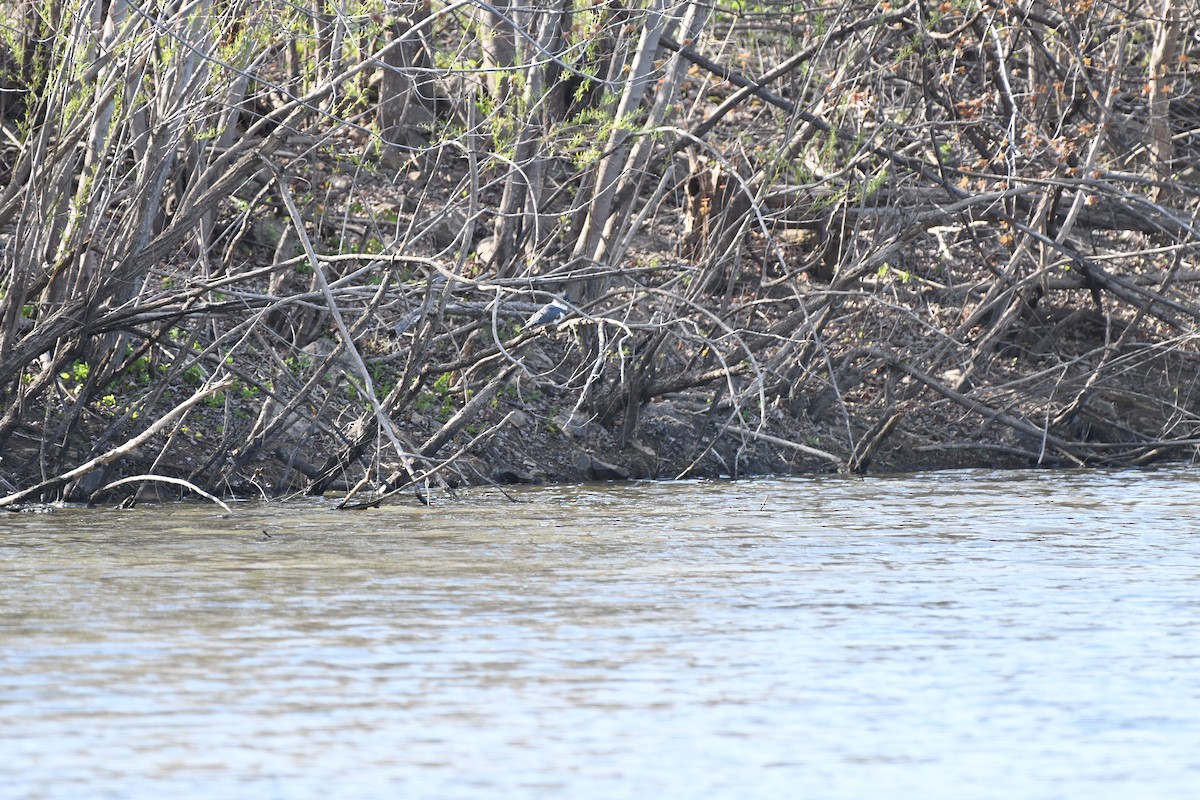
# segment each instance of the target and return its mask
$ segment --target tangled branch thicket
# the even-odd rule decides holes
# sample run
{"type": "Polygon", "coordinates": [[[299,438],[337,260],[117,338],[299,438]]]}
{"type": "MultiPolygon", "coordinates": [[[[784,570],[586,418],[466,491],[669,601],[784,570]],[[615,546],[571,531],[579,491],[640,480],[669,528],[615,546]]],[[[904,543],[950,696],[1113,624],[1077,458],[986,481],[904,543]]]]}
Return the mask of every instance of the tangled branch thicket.
{"type": "Polygon", "coordinates": [[[0,473],[6,506],[29,499],[90,498],[136,473],[214,493],[342,490],[351,506],[409,488],[465,482],[985,464],[1133,464],[1192,457],[1200,443],[1198,204],[1200,196],[1200,12],[1180,0],[1021,0],[742,2],[368,2],[2,0],[0,28],[0,473]],[[559,317],[542,325],[529,318],[550,302],[559,317]]]}

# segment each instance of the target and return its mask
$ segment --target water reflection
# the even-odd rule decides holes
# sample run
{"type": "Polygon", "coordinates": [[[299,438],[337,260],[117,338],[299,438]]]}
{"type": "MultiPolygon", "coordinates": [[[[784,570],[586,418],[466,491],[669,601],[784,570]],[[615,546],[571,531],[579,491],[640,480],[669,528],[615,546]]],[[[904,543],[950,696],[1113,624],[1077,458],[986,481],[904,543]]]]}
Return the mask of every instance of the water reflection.
{"type": "Polygon", "coordinates": [[[1179,470],[1151,473],[953,473],[916,477],[722,482],[529,490],[516,506],[483,491],[457,501],[348,514],[321,503],[285,507],[242,504],[227,518],[204,506],[0,517],[0,772],[19,797],[730,797],[1189,797],[1200,773],[1199,550],[1191,517],[1195,475],[1179,470]]]}

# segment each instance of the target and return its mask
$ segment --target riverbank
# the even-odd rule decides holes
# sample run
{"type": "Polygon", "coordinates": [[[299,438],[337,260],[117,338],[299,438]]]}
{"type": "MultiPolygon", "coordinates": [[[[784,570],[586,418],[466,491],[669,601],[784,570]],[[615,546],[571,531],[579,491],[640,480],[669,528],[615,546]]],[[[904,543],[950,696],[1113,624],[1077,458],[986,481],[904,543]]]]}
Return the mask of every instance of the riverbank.
{"type": "MultiPolygon", "coordinates": [[[[40,467],[45,449],[44,428],[29,426],[15,432],[1,462],[7,490],[44,486],[32,499],[58,496],[73,502],[117,503],[185,497],[196,488],[220,496],[281,498],[316,493],[343,498],[348,506],[404,500],[433,487],[854,472],[884,473],[971,467],[1006,468],[1127,465],[1193,459],[1195,442],[1154,439],[1142,432],[1166,428],[1171,420],[1147,412],[1181,408],[1172,401],[1149,403],[1195,378],[1170,386],[1196,364],[1177,353],[1163,353],[1158,364],[1146,358],[1142,341],[1130,345],[1120,365],[1136,354],[1144,372],[1136,381],[1128,364],[1113,382],[1093,383],[1073,411],[1061,375],[1046,376],[1042,361],[1011,359],[1000,375],[977,373],[966,386],[955,371],[934,378],[874,347],[856,349],[864,364],[821,392],[793,392],[733,369],[696,386],[654,394],[639,404],[636,418],[605,422],[571,379],[587,366],[576,361],[586,333],[598,320],[573,311],[561,324],[515,334],[511,351],[520,355],[508,368],[478,367],[479,376],[456,373],[460,381],[440,380],[407,402],[404,413],[374,417],[351,362],[328,338],[319,339],[297,359],[280,352],[271,357],[280,364],[293,360],[295,386],[309,386],[306,403],[289,413],[282,392],[265,398],[259,390],[233,379],[216,392],[201,384],[190,397],[204,396],[176,416],[160,415],[158,431],[132,444],[114,434],[136,426],[137,409],[103,401],[80,418],[63,453],[62,480],[40,467]],[[1057,395],[1056,416],[1073,415],[1041,430],[1030,419],[1057,395]]],[[[367,375],[386,376],[404,350],[391,337],[362,348],[367,375]]],[[[1088,339],[1085,325],[1077,325],[1074,336],[1054,339],[1061,348],[1072,342],[1077,351],[1057,355],[1079,361],[1104,355],[1103,343],[1088,339]]],[[[181,408],[192,386],[161,393],[159,403],[181,408]]],[[[689,374],[682,370],[659,380],[678,382],[689,374]]],[[[55,416],[43,408],[38,417],[50,422],[55,416]]]]}

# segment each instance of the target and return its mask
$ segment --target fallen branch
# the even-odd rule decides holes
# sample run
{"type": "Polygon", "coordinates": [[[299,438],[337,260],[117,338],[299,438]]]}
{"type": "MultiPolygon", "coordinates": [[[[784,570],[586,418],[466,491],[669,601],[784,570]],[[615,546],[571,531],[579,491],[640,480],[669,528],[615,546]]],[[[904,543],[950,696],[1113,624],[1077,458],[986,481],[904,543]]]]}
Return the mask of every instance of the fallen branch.
{"type": "Polygon", "coordinates": [[[895,428],[903,416],[903,412],[896,412],[885,419],[862,440],[851,456],[847,470],[854,474],[861,474],[866,471],[873,456],[878,449],[895,428]]]}
{"type": "Polygon", "coordinates": [[[819,449],[767,434],[738,426],[728,426],[725,430],[741,435],[750,437],[766,443],[790,449],[808,455],[820,458],[834,464],[840,471],[846,467],[846,462],[838,456],[819,449]]]}
{"type": "Polygon", "coordinates": [[[471,400],[419,448],[420,455],[430,459],[481,410],[485,407],[521,366],[520,364],[513,364],[498,374],[482,389],[477,392],[471,400]]]}
{"type": "Polygon", "coordinates": [[[91,497],[96,497],[102,493],[124,484],[135,482],[143,482],[148,481],[166,483],[180,486],[211,501],[220,506],[226,513],[232,513],[230,507],[219,498],[183,479],[158,475],[144,474],[124,478],[111,482],[92,493],[91,497]]]}
{"type": "Polygon", "coordinates": [[[377,398],[370,372],[365,365],[326,278],[324,268],[308,234],[300,211],[293,198],[282,170],[271,159],[263,158],[263,162],[268,166],[274,175],[276,185],[292,220],[295,232],[303,248],[337,330],[346,353],[350,357],[363,391],[374,413],[376,424],[384,432],[404,466],[410,474],[414,471],[413,447],[394,425],[377,398]]]}

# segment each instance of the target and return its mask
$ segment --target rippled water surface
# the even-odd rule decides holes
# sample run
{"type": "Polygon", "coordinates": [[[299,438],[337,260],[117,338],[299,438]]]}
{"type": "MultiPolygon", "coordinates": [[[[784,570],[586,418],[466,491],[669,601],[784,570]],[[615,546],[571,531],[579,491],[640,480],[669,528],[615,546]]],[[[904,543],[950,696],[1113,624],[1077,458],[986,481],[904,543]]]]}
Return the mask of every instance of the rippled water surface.
{"type": "Polygon", "coordinates": [[[0,797],[29,798],[929,798],[1194,798],[1200,786],[1200,524],[1193,514],[1200,473],[1183,469],[1141,473],[944,473],[905,478],[772,480],[539,489],[519,492],[517,504],[483,491],[433,505],[348,513],[324,503],[240,504],[229,517],[202,505],[0,516],[0,797]]]}

